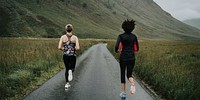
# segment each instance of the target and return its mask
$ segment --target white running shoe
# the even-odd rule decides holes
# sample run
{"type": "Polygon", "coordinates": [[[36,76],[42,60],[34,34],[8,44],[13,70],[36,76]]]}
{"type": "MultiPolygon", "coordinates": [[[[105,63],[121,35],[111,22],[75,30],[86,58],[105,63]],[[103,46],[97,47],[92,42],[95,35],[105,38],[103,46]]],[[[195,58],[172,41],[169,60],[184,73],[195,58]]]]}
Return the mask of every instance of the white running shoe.
{"type": "Polygon", "coordinates": [[[132,94],[136,93],[134,92],[136,91],[134,82],[131,83],[130,93],[132,94]]]}
{"type": "Polygon", "coordinates": [[[68,73],[68,81],[72,81],[73,77],[72,74],[72,70],[69,70],[68,73]]]}
{"type": "Polygon", "coordinates": [[[72,86],[68,83],[70,82],[68,82],[65,84],[65,88],[67,89],[72,86]]]}

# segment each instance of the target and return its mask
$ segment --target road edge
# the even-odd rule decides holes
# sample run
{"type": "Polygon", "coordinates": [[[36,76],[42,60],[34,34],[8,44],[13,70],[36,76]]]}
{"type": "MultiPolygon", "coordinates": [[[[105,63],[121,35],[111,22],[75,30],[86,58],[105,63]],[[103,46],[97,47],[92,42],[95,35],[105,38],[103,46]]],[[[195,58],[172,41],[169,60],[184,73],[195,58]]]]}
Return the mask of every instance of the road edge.
{"type": "MultiPolygon", "coordinates": [[[[140,79],[138,75],[134,73],[133,72],[133,76],[134,78],[145,91],[151,95],[154,100],[166,100],[162,98],[160,98],[162,97],[158,95],[150,86],[140,79]]],[[[137,88],[137,87],[136,86],[136,88],[137,88]]]]}

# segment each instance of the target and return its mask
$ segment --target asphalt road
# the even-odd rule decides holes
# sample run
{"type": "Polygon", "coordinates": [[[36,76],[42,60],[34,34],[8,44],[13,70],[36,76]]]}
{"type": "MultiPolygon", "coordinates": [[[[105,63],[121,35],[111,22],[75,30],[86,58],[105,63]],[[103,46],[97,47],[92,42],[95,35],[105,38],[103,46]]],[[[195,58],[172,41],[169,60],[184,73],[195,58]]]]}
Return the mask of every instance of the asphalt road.
{"type": "MultiPolygon", "coordinates": [[[[99,44],[93,46],[77,59],[77,64],[75,72],[73,74],[73,80],[70,84],[73,86],[68,90],[65,90],[64,85],[65,85],[65,81],[64,74],[65,70],[63,70],[45,83],[39,88],[35,90],[25,97],[24,100],[122,100],[119,96],[120,92],[121,92],[120,73],[120,69],[119,64],[112,55],[107,49],[105,44],[99,44]]],[[[129,83],[126,87],[127,91],[127,96],[126,100],[153,100],[153,97],[143,88],[139,85],[137,81],[135,81],[136,83],[136,93],[132,95],[129,92],[130,87],[129,83]]],[[[128,84],[128,79],[126,81],[128,84]]]]}

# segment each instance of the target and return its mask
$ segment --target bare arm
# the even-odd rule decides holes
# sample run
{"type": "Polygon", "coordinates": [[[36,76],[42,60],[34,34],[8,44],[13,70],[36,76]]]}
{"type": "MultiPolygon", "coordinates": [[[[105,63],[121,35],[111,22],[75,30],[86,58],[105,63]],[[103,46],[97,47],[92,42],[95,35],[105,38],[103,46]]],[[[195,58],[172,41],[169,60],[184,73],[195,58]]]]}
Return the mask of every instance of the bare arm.
{"type": "Polygon", "coordinates": [[[64,49],[62,46],[62,37],[61,37],[59,42],[58,47],[59,50],[63,51],[64,49]]]}
{"type": "Polygon", "coordinates": [[[77,36],[76,39],[76,44],[75,49],[78,50],[80,49],[78,38],[77,36]]]}

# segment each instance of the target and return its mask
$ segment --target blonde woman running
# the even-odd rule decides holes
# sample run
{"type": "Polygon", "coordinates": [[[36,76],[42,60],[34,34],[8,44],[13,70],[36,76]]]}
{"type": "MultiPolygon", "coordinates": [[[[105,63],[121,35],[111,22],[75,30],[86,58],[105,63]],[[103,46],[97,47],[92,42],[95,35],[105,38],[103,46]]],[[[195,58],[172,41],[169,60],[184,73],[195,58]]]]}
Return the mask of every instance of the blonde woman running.
{"type": "Polygon", "coordinates": [[[76,50],[79,50],[80,48],[79,44],[78,37],[74,35],[73,34],[72,29],[73,31],[73,26],[71,24],[67,24],[65,27],[66,34],[61,36],[58,47],[59,50],[63,51],[63,59],[66,70],[65,72],[65,76],[66,82],[65,87],[66,89],[70,87],[69,81],[71,81],[73,79],[72,72],[74,72],[76,63],[76,50]]]}

